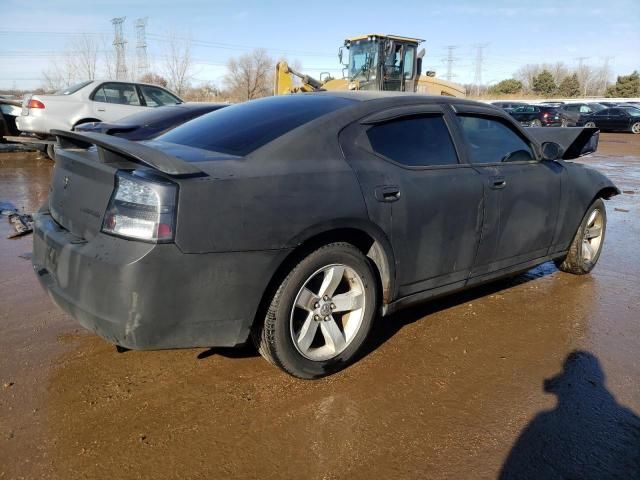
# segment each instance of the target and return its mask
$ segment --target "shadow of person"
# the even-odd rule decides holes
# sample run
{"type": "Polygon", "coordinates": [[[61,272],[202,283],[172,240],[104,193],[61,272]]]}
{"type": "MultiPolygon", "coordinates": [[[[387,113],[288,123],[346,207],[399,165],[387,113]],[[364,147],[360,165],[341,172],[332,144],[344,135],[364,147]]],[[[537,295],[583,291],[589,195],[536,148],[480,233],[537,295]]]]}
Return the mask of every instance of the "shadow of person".
{"type": "Polygon", "coordinates": [[[556,409],[539,413],[523,431],[510,452],[499,476],[501,480],[521,479],[570,480],[640,479],[640,418],[630,410],[618,404],[613,395],[605,388],[605,377],[598,360],[593,354],[583,351],[573,351],[565,360],[563,371],[559,375],[544,381],[544,391],[557,395],[558,401],[556,409]]]}

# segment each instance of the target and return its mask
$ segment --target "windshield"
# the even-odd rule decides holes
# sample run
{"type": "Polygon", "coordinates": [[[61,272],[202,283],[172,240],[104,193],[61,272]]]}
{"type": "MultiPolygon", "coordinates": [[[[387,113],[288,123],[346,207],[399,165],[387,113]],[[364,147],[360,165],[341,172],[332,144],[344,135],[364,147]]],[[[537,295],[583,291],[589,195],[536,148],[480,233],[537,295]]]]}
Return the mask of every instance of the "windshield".
{"type": "Polygon", "coordinates": [[[378,62],[378,53],[379,45],[377,41],[364,40],[352,43],[349,49],[349,66],[348,68],[350,80],[363,79],[368,80],[375,79],[376,75],[376,66],[378,62]]]}
{"type": "Polygon", "coordinates": [[[78,91],[93,82],[91,81],[86,81],[68,87],[55,92],[55,95],[70,95],[77,92],[78,91]]]}

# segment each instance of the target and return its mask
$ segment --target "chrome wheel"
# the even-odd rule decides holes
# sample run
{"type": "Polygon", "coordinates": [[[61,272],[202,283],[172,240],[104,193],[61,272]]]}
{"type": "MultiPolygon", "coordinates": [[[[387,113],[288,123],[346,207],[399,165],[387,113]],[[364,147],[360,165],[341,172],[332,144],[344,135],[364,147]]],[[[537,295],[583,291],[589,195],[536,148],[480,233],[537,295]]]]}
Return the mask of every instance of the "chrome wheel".
{"type": "Polygon", "coordinates": [[[631,128],[632,133],[636,134],[640,134],[640,122],[637,122],[633,124],[631,128]]]}
{"type": "Polygon", "coordinates": [[[587,122],[584,126],[584,127],[589,128],[595,128],[596,126],[594,122],[587,122]]]}
{"type": "Polygon", "coordinates": [[[363,280],[352,268],[342,264],[332,264],[317,270],[306,280],[296,296],[290,317],[290,334],[297,351],[306,358],[315,361],[324,361],[335,357],[346,349],[359,332],[365,313],[365,290],[363,280]]]}
{"type": "Polygon", "coordinates": [[[597,257],[602,244],[603,228],[603,217],[602,212],[598,209],[594,209],[587,220],[582,241],[582,257],[585,262],[593,262],[597,257]]]}

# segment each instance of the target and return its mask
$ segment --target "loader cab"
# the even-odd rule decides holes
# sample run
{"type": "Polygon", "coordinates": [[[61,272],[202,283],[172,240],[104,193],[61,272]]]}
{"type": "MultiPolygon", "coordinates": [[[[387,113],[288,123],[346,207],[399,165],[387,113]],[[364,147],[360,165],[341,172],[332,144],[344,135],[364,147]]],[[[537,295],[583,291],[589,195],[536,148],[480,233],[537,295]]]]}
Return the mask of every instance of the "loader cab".
{"type": "MultiPolygon", "coordinates": [[[[423,52],[417,53],[417,47],[423,40],[405,37],[386,35],[366,35],[345,40],[344,48],[348,49],[348,61],[345,65],[345,76],[349,83],[349,89],[357,90],[407,91],[412,92],[416,91],[417,82],[421,72],[421,61],[423,52]]],[[[345,62],[344,51],[342,48],[339,55],[341,62],[345,62]]]]}

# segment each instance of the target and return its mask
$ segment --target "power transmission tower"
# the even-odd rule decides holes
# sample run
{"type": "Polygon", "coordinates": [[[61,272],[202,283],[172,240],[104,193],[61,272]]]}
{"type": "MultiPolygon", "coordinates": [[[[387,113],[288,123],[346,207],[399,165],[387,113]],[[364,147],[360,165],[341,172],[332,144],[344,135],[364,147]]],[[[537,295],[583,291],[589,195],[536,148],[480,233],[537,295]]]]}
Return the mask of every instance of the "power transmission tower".
{"type": "Polygon", "coordinates": [[[602,85],[603,95],[606,95],[606,92],[609,85],[609,76],[610,72],[609,67],[609,62],[615,58],[614,56],[605,56],[603,59],[604,61],[601,74],[602,76],[601,81],[602,79],[602,85]]]}
{"type": "Polygon", "coordinates": [[[586,97],[587,91],[588,76],[583,64],[585,60],[589,59],[591,57],[583,56],[579,57],[574,58],[578,61],[578,75],[580,83],[583,88],[583,96],[586,97]]]}
{"type": "Polygon", "coordinates": [[[116,79],[126,79],[127,73],[125,54],[125,46],[127,42],[123,35],[123,29],[122,25],[126,18],[127,17],[119,17],[111,19],[111,22],[114,26],[114,39],[113,44],[115,48],[116,56],[116,79]]]}
{"type": "Polygon", "coordinates": [[[146,37],[146,28],[148,20],[148,17],[138,18],[135,25],[136,29],[137,41],[136,47],[137,59],[137,67],[138,79],[142,77],[147,72],[149,68],[146,37]]]}
{"type": "Polygon", "coordinates": [[[446,46],[448,53],[445,61],[447,65],[446,80],[451,81],[454,76],[455,76],[452,71],[453,64],[456,59],[453,55],[453,51],[459,46],[454,45],[450,45],[446,46]]]}
{"type": "Polygon", "coordinates": [[[488,45],[487,42],[483,44],[476,44],[475,46],[476,50],[475,69],[474,83],[476,91],[476,95],[480,97],[480,93],[482,82],[482,73],[483,67],[482,65],[484,60],[483,51],[488,45]]]}

